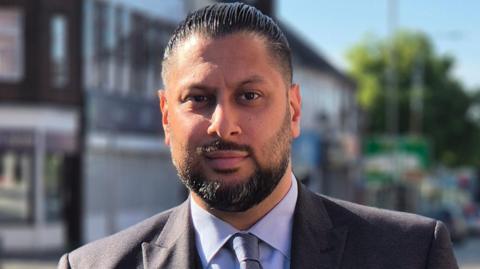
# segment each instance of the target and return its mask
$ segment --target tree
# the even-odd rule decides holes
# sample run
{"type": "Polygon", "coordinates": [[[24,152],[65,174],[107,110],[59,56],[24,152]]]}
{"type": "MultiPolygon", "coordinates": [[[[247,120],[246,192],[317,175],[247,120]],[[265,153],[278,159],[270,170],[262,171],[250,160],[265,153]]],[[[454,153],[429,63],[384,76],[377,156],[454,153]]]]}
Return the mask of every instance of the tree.
{"type": "Polygon", "coordinates": [[[432,142],[434,159],[448,165],[472,164],[480,160],[479,147],[479,127],[469,115],[469,110],[476,99],[467,93],[460,82],[456,80],[452,74],[452,68],[455,62],[452,56],[437,54],[428,37],[423,33],[404,31],[398,33],[391,39],[382,40],[369,36],[349,50],[347,55],[350,65],[350,75],[356,79],[358,86],[358,100],[361,106],[366,112],[366,123],[365,130],[367,135],[378,135],[386,132],[386,103],[387,67],[389,63],[389,54],[394,56],[394,70],[397,84],[398,124],[399,135],[411,134],[413,120],[421,121],[421,134],[432,142]],[[422,105],[417,112],[412,104],[412,95],[417,95],[416,98],[422,105]],[[422,91],[414,91],[416,87],[421,87],[422,91]]]}

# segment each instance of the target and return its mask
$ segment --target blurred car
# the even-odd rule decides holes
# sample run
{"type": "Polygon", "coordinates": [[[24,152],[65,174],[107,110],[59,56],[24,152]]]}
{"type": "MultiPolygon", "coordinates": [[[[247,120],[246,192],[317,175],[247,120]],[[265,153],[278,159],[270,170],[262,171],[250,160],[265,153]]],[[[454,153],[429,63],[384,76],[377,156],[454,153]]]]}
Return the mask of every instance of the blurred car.
{"type": "Polygon", "coordinates": [[[464,214],[466,218],[466,222],[469,234],[469,235],[476,236],[480,236],[480,208],[477,204],[472,203],[467,205],[464,208],[464,214]]]}
{"type": "Polygon", "coordinates": [[[442,221],[446,226],[449,231],[452,242],[457,243],[461,242],[467,237],[469,232],[468,227],[466,220],[463,215],[462,209],[455,207],[451,206],[449,207],[443,207],[426,215],[432,218],[442,221]]]}
{"type": "Polygon", "coordinates": [[[480,236],[480,217],[469,217],[466,222],[467,224],[469,234],[473,236],[480,236]]]}

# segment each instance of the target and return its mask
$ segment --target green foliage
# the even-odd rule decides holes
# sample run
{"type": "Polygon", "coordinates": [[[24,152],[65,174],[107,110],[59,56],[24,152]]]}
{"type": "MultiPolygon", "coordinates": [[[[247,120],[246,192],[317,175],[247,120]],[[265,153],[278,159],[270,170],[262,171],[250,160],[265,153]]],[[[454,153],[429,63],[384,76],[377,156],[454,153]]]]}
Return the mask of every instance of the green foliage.
{"type": "Polygon", "coordinates": [[[350,49],[347,55],[350,65],[350,75],[357,80],[359,103],[366,113],[366,124],[365,129],[368,136],[386,133],[386,100],[387,68],[391,63],[392,54],[394,59],[393,69],[395,73],[396,81],[398,112],[398,127],[399,135],[407,135],[411,128],[411,98],[415,84],[414,76],[421,73],[421,86],[423,90],[423,95],[419,96],[423,105],[421,116],[422,121],[421,132],[432,144],[434,159],[448,165],[455,165],[480,163],[480,145],[478,141],[480,137],[479,124],[469,116],[469,108],[475,103],[480,105],[480,95],[470,95],[464,91],[463,86],[452,76],[452,70],[454,63],[454,58],[447,55],[438,55],[428,37],[424,33],[404,31],[396,34],[393,39],[382,40],[369,36],[350,49]]]}

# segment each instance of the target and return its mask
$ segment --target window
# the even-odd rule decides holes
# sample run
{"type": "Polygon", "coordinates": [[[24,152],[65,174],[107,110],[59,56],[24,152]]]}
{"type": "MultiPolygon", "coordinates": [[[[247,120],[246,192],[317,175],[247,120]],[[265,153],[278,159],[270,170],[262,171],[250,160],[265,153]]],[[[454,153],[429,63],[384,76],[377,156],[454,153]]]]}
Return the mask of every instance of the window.
{"type": "Polygon", "coordinates": [[[46,212],[45,212],[47,221],[51,222],[60,220],[62,216],[62,209],[63,203],[61,194],[62,194],[61,190],[62,184],[63,168],[64,156],[60,153],[48,153],[45,159],[44,182],[45,200],[46,204],[45,208],[46,212]]]}
{"type": "Polygon", "coordinates": [[[106,1],[85,0],[83,25],[84,33],[83,57],[84,67],[84,80],[87,90],[95,91],[97,90],[115,92],[119,95],[132,95],[151,99],[157,89],[162,87],[161,72],[161,64],[163,57],[163,49],[167,43],[173,30],[172,26],[158,18],[149,15],[137,9],[132,9],[130,4],[121,5],[106,1]]]}
{"type": "Polygon", "coordinates": [[[131,64],[131,83],[130,87],[136,95],[140,95],[144,94],[147,88],[147,76],[149,55],[148,54],[148,41],[147,36],[149,25],[148,19],[144,17],[141,13],[132,13],[132,26],[130,54],[131,64]]]}
{"type": "Polygon", "coordinates": [[[67,41],[68,43],[68,27],[66,17],[63,15],[54,15],[51,19],[50,23],[51,39],[51,47],[50,56],[52,75],[51,73],[52,83],[53,88],[62,88],[66,86],[69,80],[68,46],[67,41]]]}
{"type": "Polygon", "coordinates": [[[27,152],[22,152],[10,150],[8,151],[0,151],[0,222],[8,221],[28,221],[31,217],[31,212],[30,208],[32,196],[31,193],[32,175],[32,155],[27,152]]]}
{"type": "Polygon", "coordinates": [[[94,25],[94,6],[92,1],[86,0],[83,5],[83,12],[84,16],[82,20],[83,22],[82,28],[83,28],[83,46],[82,54],[84,66],[83,67],[83,73],[84,75],[83,80],[84,86],[88,89],[96,87],[96,77],[97,69],[96,64],[94,60],[94,25]]]}
{"type": "Polygon", "coordinates": [[[94,75],[94,86],[104,89],[106,88],[107,77],[108,73],[108,66],[107,57],[108,53],[107,48],[107,3],[99,1],[94,1],[93,12],[93,20],[94,24],[93,35],[93,60],[96,71],[94,75]]]}
{"type": "Polygon", "coordinates": [[[0,81],[17,82],[21,80],[24,74],[23,65],[23,15],[20,9],[14,8],[1,8],[0,11],[0,81]]]}
{"type": "Polygon", "coordinates": [[[115,74],[115,87],[119,92],[124,93],[128,92],[129,87],[129,75],[130,75],[128,59],[128,47],[130,19],[129,13],[121,6],[117,6],[115,10],[115,29],[117,41],[116,52],[115,56],[118,67],[115,74]]]}

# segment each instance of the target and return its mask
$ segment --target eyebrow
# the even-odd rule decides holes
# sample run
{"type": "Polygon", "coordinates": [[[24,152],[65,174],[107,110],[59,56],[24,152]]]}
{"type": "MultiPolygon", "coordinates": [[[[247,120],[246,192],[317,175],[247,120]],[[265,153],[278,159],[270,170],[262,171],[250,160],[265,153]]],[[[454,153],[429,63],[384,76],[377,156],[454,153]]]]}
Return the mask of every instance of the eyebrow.
{"type": "MultiPolygon", "coordinates": [[[[261,83],[265,82],[264,78],[258,75],[253,75],[245,79],[236,84],[237,87],[252,83],[261,83]]],[[[218,88],[216,87],[209,86],[200,82],[195,82],[190,85],[186,88],[193,89],[195,89],[203,91],[209,91],[209,92],[218,90],[218,88]]]]}
{"type": "Polygon", "coordinates": [[[205,91],[209,92],[216,91],[217,89],[216,87],[212,87],[199,83],[194,83],[190,85],[186,88],[191,89],[205,91]]]}
{"type": "Polygon", "coordinates": [[[261,76],[257,75],[253,75],[242,81],[238,84],[240,86],[251,83],[260,83],[265,82],[264,78],[261,76]]]}

